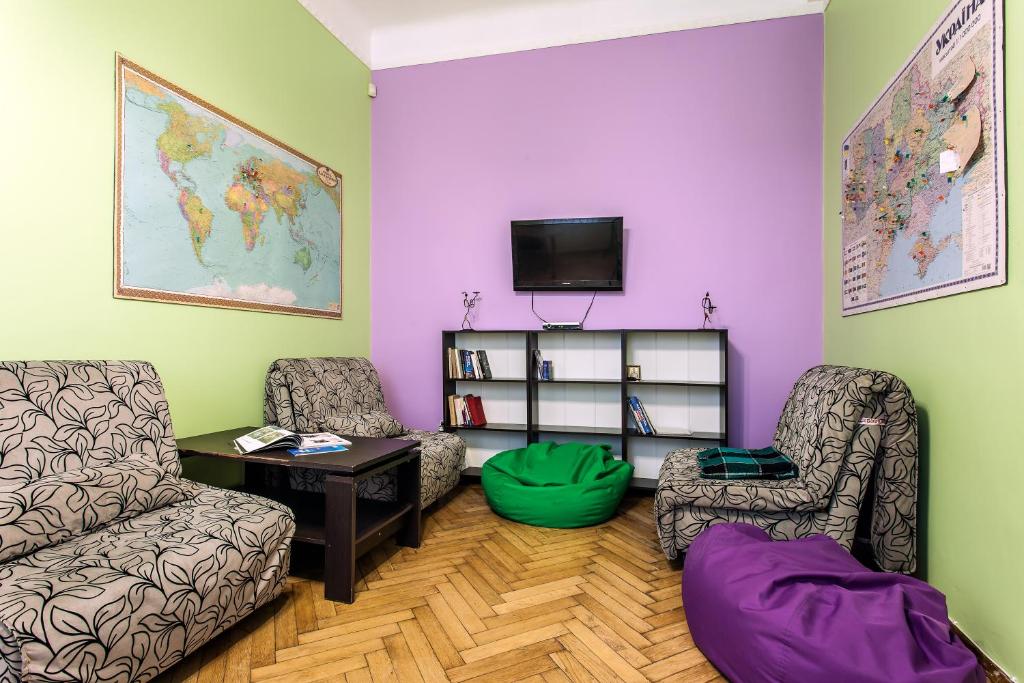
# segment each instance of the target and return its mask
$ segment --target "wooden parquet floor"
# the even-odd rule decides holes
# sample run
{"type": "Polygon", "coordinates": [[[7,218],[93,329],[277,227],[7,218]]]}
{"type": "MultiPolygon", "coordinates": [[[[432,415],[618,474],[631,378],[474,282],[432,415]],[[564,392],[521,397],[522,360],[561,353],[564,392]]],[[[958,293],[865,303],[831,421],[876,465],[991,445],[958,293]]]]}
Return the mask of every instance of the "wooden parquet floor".
{"type": "Polygon", "coordinates": [[[286,593],[157,679],[161,683],[311,683],[315,681],[597,682],[683,681],[693,683],[724,680],[693,644],[681,605],[680,570],[670,567],[656,542],[651,497],[627,498],[616,517],[602,526],[570,530],[541,529],[507,521],[490,512],[479,486],[468,486],[424,518],[424,540],[419,550],[385,544],[360,561],[361,580],[354,605],[324,601],[322,582],[299,577],[290,578],[286,593]]]}

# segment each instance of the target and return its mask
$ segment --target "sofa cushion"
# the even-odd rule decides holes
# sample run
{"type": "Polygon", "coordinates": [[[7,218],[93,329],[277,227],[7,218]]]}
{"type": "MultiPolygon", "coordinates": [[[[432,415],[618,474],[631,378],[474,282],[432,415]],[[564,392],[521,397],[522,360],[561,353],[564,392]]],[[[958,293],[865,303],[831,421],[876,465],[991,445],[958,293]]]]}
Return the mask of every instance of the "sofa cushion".
{"type": "Polygon", "coordinates": [[[174,475],[179,475],[181,469],[167,405],[160,379],[152,365],[144,362],[120,361],[32,362],[0,362],[0,485],[24,484],[48,475],[114,462],[132,454],[144,456],[174,475]]]}
{"type": "Polygon", "coordinates": [[[765,512],[782,512],[820,509],[824,505],[808,489],[801,478],[778,480],[752,480],[732,481],[705,479],[701,477],[701,469],[696,456],[702,449],[679,449],[669,453],[662,464],[656,496],[663,506],[687,505],[708,508],[721,508],[765,512]]]}
{"type": "Polygon", "coordinates": [[[0,485],[0,562],[67,540],[81,533],[183,500],[187,496],[182,482],[147,457],[133,454],[119,461],[48,475],[27,483],[0,485]]]}
{"type": "Polygon", "coordinates": [[[377,438],[396,437],[403,433],[404,427],[393,417],[385,411],[370,411],[365,413],[340,415],[332,415],[325,418],[322,424],[325,430],[335,434],[377,438]]]}
{"type": "Polygon", "coordinates": [[[279,594],[287,574],[294,523],[292,512],[282,504],[238,492],[217,489],[182,480],[188,496],[184,501],[122,521],[0,565],[0,681],[147,681],[279,594]]]}

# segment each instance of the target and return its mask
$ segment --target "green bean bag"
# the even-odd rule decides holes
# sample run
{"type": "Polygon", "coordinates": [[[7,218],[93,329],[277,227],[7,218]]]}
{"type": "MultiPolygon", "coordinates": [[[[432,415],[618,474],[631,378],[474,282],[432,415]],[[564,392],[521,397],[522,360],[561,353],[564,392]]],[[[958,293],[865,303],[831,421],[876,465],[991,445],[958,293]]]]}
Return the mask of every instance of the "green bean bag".
{"type": "Polygon", "coordinates": [[[634,469],[631,464],[614,458],[609,446],[574,443],[559,444],[541,441],[523,448],[501,452],[486,461],[482,469],[482,483],[488,503],[496,513],[511,520],[536,526],[559,528],[583,527],[603,523],[614,514],[628,486],[634,469]]]}

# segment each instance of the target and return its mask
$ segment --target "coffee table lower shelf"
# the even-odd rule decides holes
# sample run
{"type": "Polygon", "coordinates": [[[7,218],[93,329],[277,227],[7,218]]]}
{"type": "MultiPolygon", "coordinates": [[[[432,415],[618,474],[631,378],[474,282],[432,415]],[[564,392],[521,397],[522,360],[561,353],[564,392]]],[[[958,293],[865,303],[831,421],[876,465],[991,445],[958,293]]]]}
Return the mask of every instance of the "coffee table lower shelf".
{"type": "MultiPolygon", "coordinates": [[[[413,508],[412,504],[359,499],[357,503],[355,553],[357,557],[362,555],[393,534],[401,527],[406,516],[413,508]]],[[[296,527],[294,541],[322,546],[326,545],[326,527],[323,521],[324,517],[323,505],[318,516],[302,514],[294,507],[291,508],[296,512],[296,527]]]]}
{"type": "MultiPolygon", "coordinates": [[[[394,536],[408,524],[415,505],[410,502],[391,502],[356,498],[355,535],[350,551],[342,551],[346,554],[351,553],[351,561],[363,555],[388,538],[394,536]]],[[[287,489],[269,489],[262,487],[243,487],[245,491],[275,500],[291,508],[296,517],[296,529],[293,541],[327,548],[326,499],[324,495],[287,489]]],[[[330,590],[334,599],[350,602],[355,596],[343,588],[340,594],[330,590]]]]}

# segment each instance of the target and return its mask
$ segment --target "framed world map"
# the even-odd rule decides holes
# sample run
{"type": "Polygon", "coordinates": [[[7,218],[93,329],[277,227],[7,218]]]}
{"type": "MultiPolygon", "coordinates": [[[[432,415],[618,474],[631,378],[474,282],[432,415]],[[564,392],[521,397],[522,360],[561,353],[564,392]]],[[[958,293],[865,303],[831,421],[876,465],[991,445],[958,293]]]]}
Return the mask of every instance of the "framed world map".
{"type": "Polygon", "coordinates": [[[932,30],[844,140],[842,154],[842,313],[850,315],[1005,284],[1006,280],[1006,189],[1003,102],[1003,29],[1002,0],[953,0],[932,30]]]}
{"type": "Polygon", "coordinates": [[[115,297],[338,318],[342,316],[342,180],[333,170],[118,55],[117,60],[117,124],[115,234],[115,297]]]}

